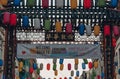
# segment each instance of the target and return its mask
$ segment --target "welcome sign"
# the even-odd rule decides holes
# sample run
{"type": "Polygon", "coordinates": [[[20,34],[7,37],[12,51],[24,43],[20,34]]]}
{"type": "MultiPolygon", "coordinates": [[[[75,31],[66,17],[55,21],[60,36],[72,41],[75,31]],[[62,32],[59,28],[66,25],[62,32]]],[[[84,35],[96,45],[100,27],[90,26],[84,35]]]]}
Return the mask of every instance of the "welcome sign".
{"type": "Polygon", "coordinates": [[[94,59],[97,58],[101,58],[101,56],[100,45],[92,44],[17,44],[17,57],[20,58],[26,58],[24,59],[31,58],[90,58],[94,59]]]}

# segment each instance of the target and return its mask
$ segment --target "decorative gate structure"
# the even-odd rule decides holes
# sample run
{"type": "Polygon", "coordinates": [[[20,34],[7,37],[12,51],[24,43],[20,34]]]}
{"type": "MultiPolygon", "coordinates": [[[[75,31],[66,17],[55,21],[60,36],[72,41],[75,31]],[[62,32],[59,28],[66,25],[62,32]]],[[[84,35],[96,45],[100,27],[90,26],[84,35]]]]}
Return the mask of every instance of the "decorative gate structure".
{"type": "Polygon", "coordinates": [[[3,18],[2,16],[1,16],[4,21],[2,22],[2,26],[5,28],[6,32],[6,42],[5,49],[6,47],[5,60],[4,74],[5,78],[3,79],[14,79],[14,73],[15,65],[14,67],[15,62],[15,58],[62,58],[60,57],[67,58],[89,58],[96,59],[102,57],[104,58],[104,68],[105,78],[103,79],[113,79],[114,75],[113,76],[114,70],[113,60],[114,58],[114,53],[113,36],[116,40],[119,36],[119,34],[117,35],[113,34],[114,31],[112,30],[115,25],[119,27],[120,16],[120,12],[118,11],[119,7],[117,8],[118,1],[116,0],[107,1],[103,0],[11,0],[9,1],[8,2],[8,6],[4,5],[7,9],[3,10],[3,18]],[[89,53],[93,51],[93,49],[95,50],[96,48],[96,55],[92,57],[94,53],[88,56],[87,55],[89,50],[90,51],[89,53]],[[32,52],[33,53],[29,54],[28,56],[26,51],[19,50],[22,48],[28,51],[28,50],[32,52]],[[7,17],[9,15],[10,22],[4,18],[5,16],[7,17]],[[83,53],[84,52],[78,52],[78,51],[86,50],[87,52],[83,53]],[[73,49],[72,53],[71,51],[65,49],[73,49]],[[40,49],[42,50],[36,50],[38,49],[36,48],[40,49]]]}

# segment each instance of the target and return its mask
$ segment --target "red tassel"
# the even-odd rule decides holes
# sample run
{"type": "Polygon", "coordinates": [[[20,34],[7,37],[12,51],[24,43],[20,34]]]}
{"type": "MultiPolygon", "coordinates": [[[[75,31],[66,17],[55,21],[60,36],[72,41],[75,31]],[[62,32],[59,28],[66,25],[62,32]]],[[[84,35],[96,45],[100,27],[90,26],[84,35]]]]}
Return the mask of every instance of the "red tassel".
{"type": "Polygon", "coordinates": [[[115,47],[116,47],[116,39],[114,38],[112,38],[112,46],[115,47]]]}
{"type": "Polygon", "coordinates": [[[72,24],[71,23],[67,23],[66,26],[66,34],[68,34],[72,33],[72,24]]]}

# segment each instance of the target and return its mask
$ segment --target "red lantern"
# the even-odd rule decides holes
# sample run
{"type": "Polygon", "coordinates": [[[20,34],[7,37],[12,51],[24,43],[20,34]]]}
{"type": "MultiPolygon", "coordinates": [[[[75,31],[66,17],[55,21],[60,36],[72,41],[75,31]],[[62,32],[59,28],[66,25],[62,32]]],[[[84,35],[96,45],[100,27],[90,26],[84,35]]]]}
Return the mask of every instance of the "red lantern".
{"type": "Polygon", "coordinates": [[[10,17],[10,13],[8,12],[4,12],[3,19],[3,23],[5,24],[9,24],[10,17]]]}
{"type": "Polygon", "coordinates": [[[84,8],[87,9],[91,8],[91,0],[84,0],[84,4],[83,2],[84,6],[84,8]]]}
{"type": "Polygon", "coordinates": [[[100,75],[99,76],[98,74],[97,79],[100,79],[100,75]]]}
{"type": "Polygon", "coordinates": [[[114,38],[112,38],[112,46],[115,47],[116,47],[116,39],[114,38]]]}
{"type": "Polygon", "coordinates": [[[104,28],[104,34],[105,36],[109,36],[110,34],[110,26],[109,25],[105,25],[104,28]]]}
{"type": "Polygon", "coordinates": [[[50,70],[50,64],[48,62],[47,66],[47,70],[50,70]]]}
{"type": "Polygon", "coordinates": [[[119,29],[117,25],[115,25],[114,27],[113,25],[113,30],[114,36],[118,36],[119,34],[119,29]]]}
{"type": "Polygon", "coordinates": [[[17,15],[15,14],[11,14],[10,17],[10,25],[12,26],[16,26],[17,22],[17,15]]]}
{"type": "Polygon", "coordinates": [[[93,67],[92,62],[89,62],[88,65],[89,69],[91,69],[93,67]]]}
{"type": "Polygon", "coordinates": [[[29,73],[32,74],[34,70],[33,67],[30,67],[29,69],[29,73]]]}

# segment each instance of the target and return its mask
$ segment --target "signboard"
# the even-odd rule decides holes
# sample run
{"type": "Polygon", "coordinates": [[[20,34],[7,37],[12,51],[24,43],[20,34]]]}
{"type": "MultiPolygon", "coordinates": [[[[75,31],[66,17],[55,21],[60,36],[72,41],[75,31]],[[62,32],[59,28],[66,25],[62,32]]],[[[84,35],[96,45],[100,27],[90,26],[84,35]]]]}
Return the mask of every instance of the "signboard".
{"type": "Polygon", "coordinates": [[[26,58],[24,59],[29,58],[100,58],[101,56],[100,45],[96,45],[95,43],[95,45],[91,44],[18,44],[17,47],[17,57],[20,58],[26,58]]]}

